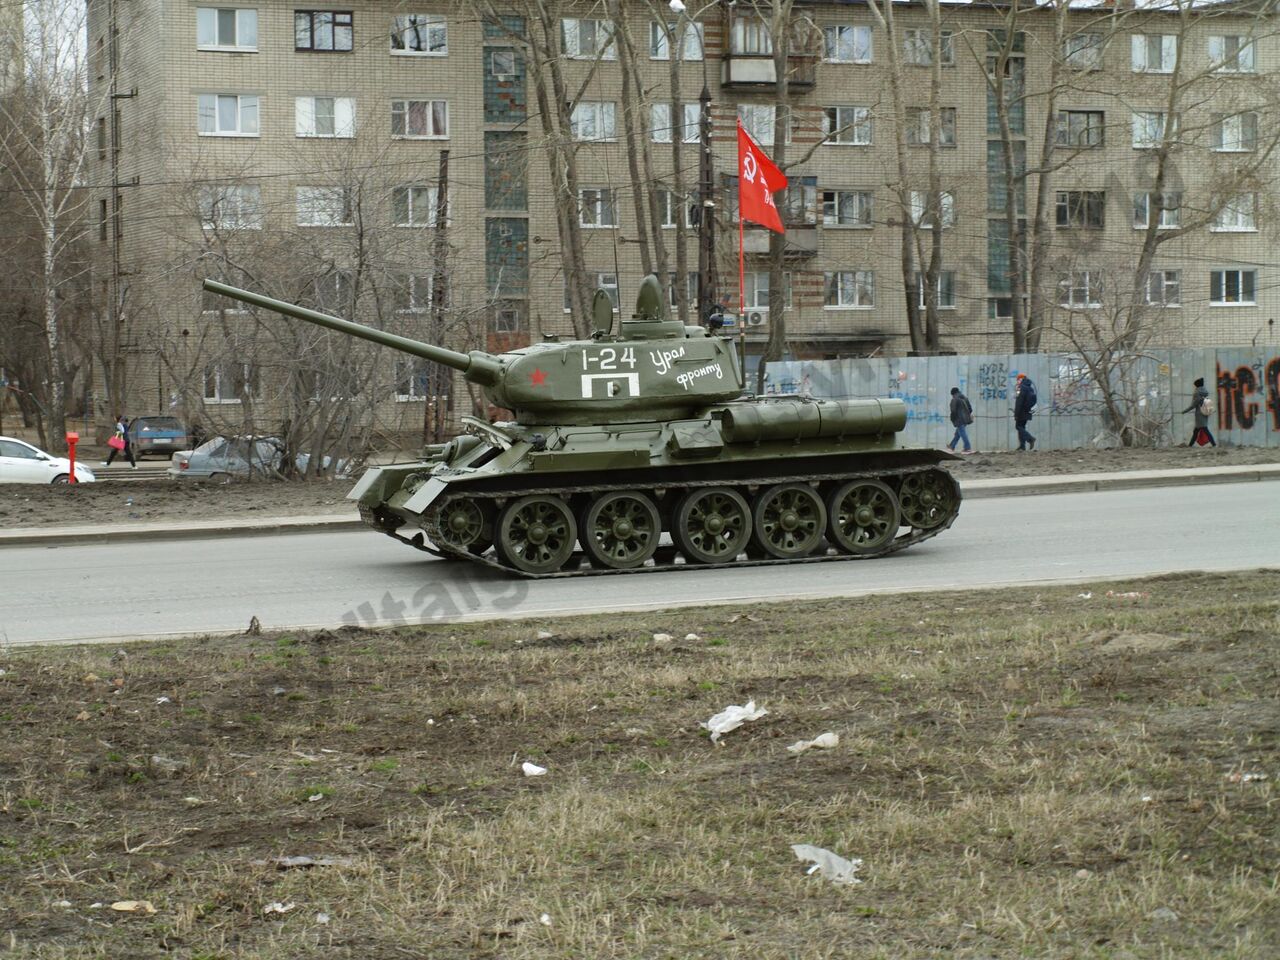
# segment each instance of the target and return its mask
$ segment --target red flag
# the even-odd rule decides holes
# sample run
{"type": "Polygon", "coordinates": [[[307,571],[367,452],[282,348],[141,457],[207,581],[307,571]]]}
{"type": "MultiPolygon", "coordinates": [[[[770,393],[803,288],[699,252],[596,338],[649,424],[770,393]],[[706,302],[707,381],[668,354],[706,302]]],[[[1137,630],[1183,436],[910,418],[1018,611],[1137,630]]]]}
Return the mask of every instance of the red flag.
{"type": "Polygon", "coordinates": [[[773,198],[773,193],[786,188],[788,180],[782,172],[765,154],[746,132],[739,119],[738,126],[739,209],[741,221],[749,220],[776,232],[784,233],[785,229],[773,198]]]}

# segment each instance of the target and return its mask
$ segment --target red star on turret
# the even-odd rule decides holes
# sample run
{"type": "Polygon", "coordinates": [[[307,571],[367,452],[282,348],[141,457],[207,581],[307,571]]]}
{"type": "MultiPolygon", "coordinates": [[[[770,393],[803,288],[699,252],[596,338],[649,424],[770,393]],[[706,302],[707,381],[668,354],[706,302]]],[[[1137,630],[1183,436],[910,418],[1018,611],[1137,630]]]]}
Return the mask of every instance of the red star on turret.
{"type": "Polygon", "coordinates": [[[536,368],[531,375],[531,384],[534,386],[545,386],[547,376],[546,372],[536,368]]]}

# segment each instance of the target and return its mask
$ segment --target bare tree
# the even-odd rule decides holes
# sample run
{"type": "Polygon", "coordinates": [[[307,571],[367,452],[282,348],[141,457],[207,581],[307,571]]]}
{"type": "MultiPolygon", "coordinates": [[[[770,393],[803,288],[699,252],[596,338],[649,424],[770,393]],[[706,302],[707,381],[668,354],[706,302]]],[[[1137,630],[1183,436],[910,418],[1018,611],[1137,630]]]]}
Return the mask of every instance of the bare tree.
{"type": "MultiPolygon", "coordinates": [[[[0,114],[6,123],[5,135],[0,141],[0,154],[14,179],[17,194],[29,213],[39,254],[38,283],[45,363],[40,376],[47,385],[44,441],[54,448],[64,449],[69,368],[66,293],[83,278],[84,262],[76,250],[83,224],[84,194],[79,188],[88,153],[87,118],[91,115],[83,40],[85,6],[70,0],[31,0],[25,5],[26,21],[16,27],[25,31],[25,69],[14,94],[0,99],[0,114]]],[[[8,47],[22,46],[11,36],[2,41],[8,47]]]]}

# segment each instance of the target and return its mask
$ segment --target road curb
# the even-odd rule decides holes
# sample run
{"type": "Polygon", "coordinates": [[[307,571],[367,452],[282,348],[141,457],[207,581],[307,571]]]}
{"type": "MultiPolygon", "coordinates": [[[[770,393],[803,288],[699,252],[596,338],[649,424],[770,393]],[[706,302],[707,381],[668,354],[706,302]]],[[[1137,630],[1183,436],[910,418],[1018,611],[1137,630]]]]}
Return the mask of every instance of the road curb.
{"type": "MultiPolygon", "coordinates": [[[[219,526],[216,520],[197,523],[112,524],[89,527],[69,527],[49,529],[29,528],[0,532],[0,549],[9,546],[53,546],[116,542],[180,540],[338,532],[364,527],[358,517],[338,515],[264,519],[260,521],[237,522],[232,526],[219,526]]],[[[991,479],[987,480],[960,480],[963,498],[971,500],[1001,497],[1093,492],[1173,486],[1252,482],[1280,479],[1280,463],[1207,468],[991,479]]]]}

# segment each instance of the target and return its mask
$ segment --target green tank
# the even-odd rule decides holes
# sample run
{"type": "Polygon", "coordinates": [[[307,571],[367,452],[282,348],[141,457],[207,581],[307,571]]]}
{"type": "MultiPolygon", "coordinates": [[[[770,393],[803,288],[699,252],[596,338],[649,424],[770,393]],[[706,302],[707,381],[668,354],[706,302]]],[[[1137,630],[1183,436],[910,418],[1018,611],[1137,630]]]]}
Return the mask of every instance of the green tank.
{"type": "Polygon", "coordinates": [[[594,295],[592,340],[566,342],[553,337],[506,354],[458,353],[207,280],[204,289],[457,369],[482,389],[491,404],[514,412],[512,423],[462,417],[462,435],[426,449],[420,460],[369,468],[350,493],[367,525],[388,536],[439,556],[490,565],[530,577],[880,557],[935,535],[955,521],[961,497],[957,482],[938,464],[955,456],[938,450],[902,448],[895,442],[908,417],[901,399],[818,400],[803,396],[745,397],[742,368],[730,340],[668,318],[657,277],[649,276],[640,288],[636,313],[615,332],[612,303],[602,290],[594,295]]]}

